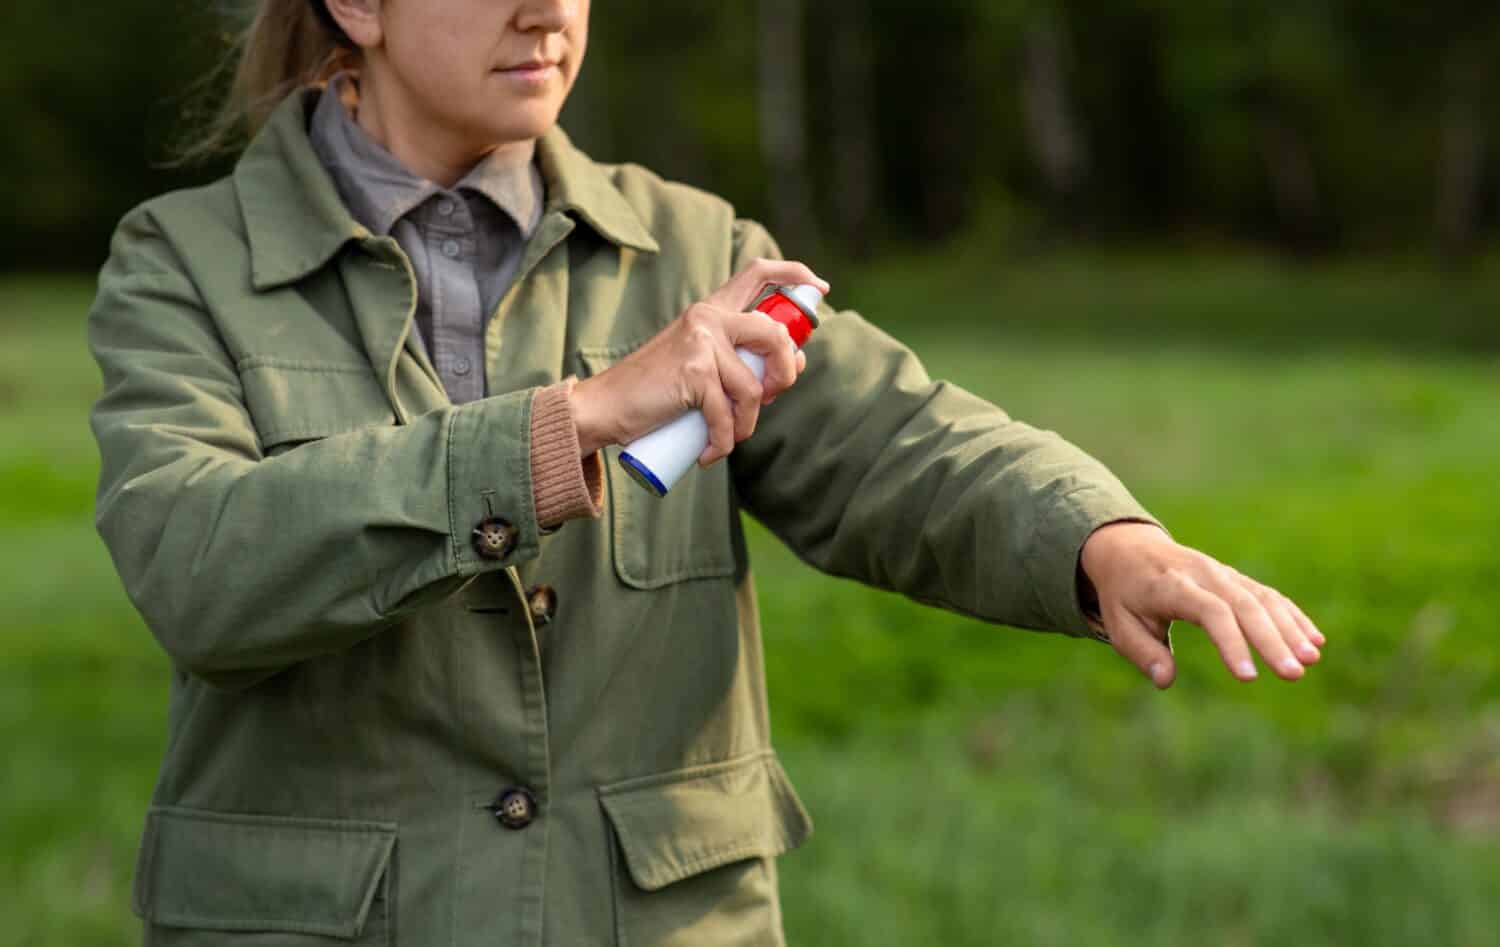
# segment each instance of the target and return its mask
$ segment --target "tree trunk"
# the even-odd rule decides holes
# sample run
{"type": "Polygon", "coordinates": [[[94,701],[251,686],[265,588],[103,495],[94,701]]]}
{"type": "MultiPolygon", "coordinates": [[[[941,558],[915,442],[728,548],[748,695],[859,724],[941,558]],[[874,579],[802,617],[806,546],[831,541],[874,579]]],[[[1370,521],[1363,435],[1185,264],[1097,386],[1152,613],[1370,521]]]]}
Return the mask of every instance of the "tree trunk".
{"type": "Polygon", "coordinates": [[[1287,246],[1296,253],[1305,254],[1314,251],[1324,242],[1322,201],[1314,165],[1302,135],[1285,117],[1273,101],[1263,109],[1257,124],[1260,150],[1266,167],[1273,202],[1287,246]]]}
{"type": "Polygon", "coordinates": [[[1488,69],[1487,57],[1470,48],[1450,52],[1448,63],[1448,95],[1442,118],[1435,221],[1439,251],[1447,263],[1460,263],[1472,257],[1477,246],[1485,153],[1487,144],[1487,125],[1482,104],[1488,69]]]}
{"type": "Polygon", "coordinates": [[[1023,69],[1021,95],[1027,144],[1047,189],[1049,201],[1057,217],[1070,225],[1075,197],[1087,169],[1087,154],[1071,107],[1066,78],[1067,53],[1063,36],[1055,15],[1044,13],[1032,19],[1023,36],[1023,69]]]}
{"type": "Polygon", "coordinates": [[[811,189],[807,165],[805,125],[804,14],[802,0],[761,0],[759,7],[759,91],[758,106],[762,157],[768,171],[772,229],[788,256],[803,258],[815,255],[817,236],[811,205],[811,189]]]}
{"type": "Polygon", "coordinates": [[[833,102],[831,134],[834,205],[841,242],[854,259],[866,259],[871,255],[878,185],[874,45],[874,32],[869,13],[869,0],[836,0],[836,16],[839,27],[832,35],[829,61],[833,102]]]}

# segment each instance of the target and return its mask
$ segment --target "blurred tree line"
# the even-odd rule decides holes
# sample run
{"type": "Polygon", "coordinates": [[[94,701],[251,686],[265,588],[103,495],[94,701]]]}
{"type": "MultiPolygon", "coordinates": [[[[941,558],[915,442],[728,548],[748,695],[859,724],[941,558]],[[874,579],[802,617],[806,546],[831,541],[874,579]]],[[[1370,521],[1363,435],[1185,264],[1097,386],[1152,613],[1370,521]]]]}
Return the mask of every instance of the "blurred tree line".
{"type": "MultiPolygon", "coordinates": [[[[864,255],[979,229],[1023,241],[1112,240],[1255,242],[1300,255],[1432,248],[1452,261],[1475,254],[1500,218],[1492,116],[1500,38],[1500,6],[1456,0],[910,0],[759,0],[725,4],[690,0],[594,0],[589,58],[563,122],[581,144],[602,160],[631,160],[730,197],[744,213],[767,220],[790,252],[864,255]]],[[[146,196],[221,174],[229,165],[177,170],[164,165],[226,48],[243,3],[125,0],[79,8],[36,0],[10,0],[0,12],[0,97],[9,117],[0,148],[5,200],[4,265],[11,268],[97,266],[119,214],[146,196]]]]}

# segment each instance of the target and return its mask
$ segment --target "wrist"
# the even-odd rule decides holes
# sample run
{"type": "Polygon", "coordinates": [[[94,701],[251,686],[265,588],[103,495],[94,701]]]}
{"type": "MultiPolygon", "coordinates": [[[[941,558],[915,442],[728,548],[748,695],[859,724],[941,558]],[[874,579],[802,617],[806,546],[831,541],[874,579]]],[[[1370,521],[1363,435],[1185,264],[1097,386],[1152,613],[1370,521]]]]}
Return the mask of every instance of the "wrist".
{"type": "Polygon", "coordinates": [[[580,456],[587,457],[605,447],[619,442],[609,411],[610,400],[601,389],[602,376],[596,376],[581,380],[573,387],[571,398],[580,456]]]}

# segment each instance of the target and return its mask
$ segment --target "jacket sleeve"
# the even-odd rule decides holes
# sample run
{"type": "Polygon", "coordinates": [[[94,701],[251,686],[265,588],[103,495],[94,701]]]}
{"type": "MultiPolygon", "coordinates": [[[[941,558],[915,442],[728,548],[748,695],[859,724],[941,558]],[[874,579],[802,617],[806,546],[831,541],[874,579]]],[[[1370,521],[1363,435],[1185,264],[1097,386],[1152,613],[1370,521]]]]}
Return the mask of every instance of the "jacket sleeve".
{"type": "MultiPolygon", "coordinates": [[[[1081,545],[1095,528],[1118,520],[1156,521],[1102,464],[1055,434],[1012,419],[1002,410],[949,383],[931,380],[913,352],[854,313],[824,307],[820,326],[806,345],[807,367],[798,384],[763,412],[756,433],[730,454],[736,488],[746,508],[801,557],[826,573],[851,578],[989,621],[1080,636],[1104,637],[1085,618],[1076,586],[1081,545]]],[[[736,226],[734,271],[757,257],[780,257],[776,245],[761,226],[741,220],[736,226]]]]}
{"type": "Polygon", "coordinates": [[[102,459],[95,520],[132,601],[177,667],[228,688],[245,687],[301,660],[351,647],[426,602],[453,593],[465,579],[535,557],[538,541],[529,459],[529,418],[534,389],[424,414],[408,425],[373,427],[311,441],[272,457],[264,456],[231,357],[192,282],[145,212],[121,222],[89,318],[89,342],[105,387],[90,416],[102,459]],[[492,514],[514,527],[515,542],[502,559],[481,558],[471,540],[473,529],[492,514]]]}

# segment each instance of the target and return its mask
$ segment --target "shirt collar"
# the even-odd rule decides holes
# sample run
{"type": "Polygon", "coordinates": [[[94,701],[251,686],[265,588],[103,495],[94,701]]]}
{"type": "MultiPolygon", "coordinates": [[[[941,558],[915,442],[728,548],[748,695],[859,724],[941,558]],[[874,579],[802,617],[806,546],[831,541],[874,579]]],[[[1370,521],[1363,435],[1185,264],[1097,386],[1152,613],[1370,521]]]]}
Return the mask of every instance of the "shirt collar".
{"type": "MultiPolygon", "coordinates": [[[[300,280],[328,263],[346,243],[380,232],[359,220],[340,194],[339,188],[312,145],[310,123],[324,90],[308,86],[287,97],[237,162],[233,177],[250,244],[253,286],[260,291],[300,280]]],[[[609,172],[579,151],[556,125],[537,140],[535,164],[545,185],[545,213],[574,213],[601,236],[616,245],[654,254],[661,249],[609,172]]]]}

